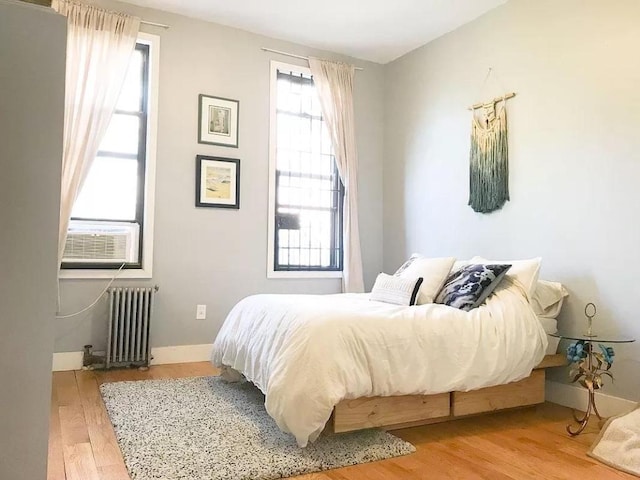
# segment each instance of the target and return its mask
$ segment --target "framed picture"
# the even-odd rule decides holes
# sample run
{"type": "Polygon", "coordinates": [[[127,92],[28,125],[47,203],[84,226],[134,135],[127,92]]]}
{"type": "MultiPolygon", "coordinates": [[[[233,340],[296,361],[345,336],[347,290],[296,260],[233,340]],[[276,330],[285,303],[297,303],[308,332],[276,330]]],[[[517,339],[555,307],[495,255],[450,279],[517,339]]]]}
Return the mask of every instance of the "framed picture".
{"type": "Polygon", "coordinates": [[[239,114],[239,101],[235,100],[199,94],[199,102],[198,143],[232,147],[237,148],[238,144],[239,114]]]}
{"type": "Polygon", "coordinates": [[[240,165],[240,160],[236,159],[196,155],[196,201],[195,205],[198,207],[205,207],[228,208],[239,209],[240,165]]]}

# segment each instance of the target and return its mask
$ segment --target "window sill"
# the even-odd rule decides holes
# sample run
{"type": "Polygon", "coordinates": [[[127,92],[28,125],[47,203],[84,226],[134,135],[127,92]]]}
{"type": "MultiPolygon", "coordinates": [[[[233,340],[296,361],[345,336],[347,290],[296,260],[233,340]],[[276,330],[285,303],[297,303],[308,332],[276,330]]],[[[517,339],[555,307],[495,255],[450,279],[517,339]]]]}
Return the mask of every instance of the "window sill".
{"type": "Polygon", "coordinates": [[[267,278],[272,279],[280,279],[303,278],[342,278],[344,272],[340,271],[277,271],[271,270],[267,272],[267,278]]]}
{"type": "Polygon", "coordinates": [[[117,279],[148,279],[152,278],[151,270],[141,269],[124,269],[118,273],[117,269],[106,269],[102,270],[98,269],[62,269],[59,273],[59,279],[112,279],[115,275],[117,279]]]}

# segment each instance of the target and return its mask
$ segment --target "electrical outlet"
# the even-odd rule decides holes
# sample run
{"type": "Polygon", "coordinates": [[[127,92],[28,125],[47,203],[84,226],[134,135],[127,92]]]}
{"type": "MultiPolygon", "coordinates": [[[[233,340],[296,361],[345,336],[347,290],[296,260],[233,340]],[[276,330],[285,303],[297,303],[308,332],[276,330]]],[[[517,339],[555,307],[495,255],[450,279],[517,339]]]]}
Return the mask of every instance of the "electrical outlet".
{"type": "Polygon", "coordinates": [[[197,305],[196,314],[196,319],[198,320],[202,320],[206,319],[206,305],[197,305]]]}

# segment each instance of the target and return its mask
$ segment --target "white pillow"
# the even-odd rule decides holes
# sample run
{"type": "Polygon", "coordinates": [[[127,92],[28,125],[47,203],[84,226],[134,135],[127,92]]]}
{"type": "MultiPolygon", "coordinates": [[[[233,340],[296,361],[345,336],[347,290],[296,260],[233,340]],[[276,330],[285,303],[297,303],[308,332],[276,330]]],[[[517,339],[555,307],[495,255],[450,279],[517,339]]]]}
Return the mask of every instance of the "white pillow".
{"type": "Polygon", "coordinates": [[[527,260],[490,260],[477,256],[471,259],[471,263],[488,264],[511,264],[512,266],[507,272],[506,276],[520,283],[525,291],[530,302],[533,297],[538,280],[542,257],[538,257],[527,260]]]}
{"type": "Polygon", "coordinates": [[[536,285],[536,288],[531,302],[533,309],[537,316],[550,319],[555,319],[559,314],[563,304],[564,298],[569,295],[567,291],[561,283],[539,280],[536,285]]]}
{"type": "Polygon", "coordinates": [[[370,295],[370,300],[400,305],[410,306],[415,304],[420,286],[422,282],[423,278],[414,278],[412,279],[380,273],[377,277],[370,295]]]}
{"type": "Polygon", "coordinates": [[[395,275],[404,278],[413,279],[421,277],[423,281],[418,293],[417,304],[421,305],[435,302],[435,298],[445,282],[450,272],[455,261],[455,257],[431,258],[427,258],[415,253],[399,270],[395,275]]]}
{"type": "Polygon", "coordinates": [[[452,273],[457,271],[466,266],[472,263],[470,259],[468,260],[456,260],[453,265],[451,271],[452,273]]]}

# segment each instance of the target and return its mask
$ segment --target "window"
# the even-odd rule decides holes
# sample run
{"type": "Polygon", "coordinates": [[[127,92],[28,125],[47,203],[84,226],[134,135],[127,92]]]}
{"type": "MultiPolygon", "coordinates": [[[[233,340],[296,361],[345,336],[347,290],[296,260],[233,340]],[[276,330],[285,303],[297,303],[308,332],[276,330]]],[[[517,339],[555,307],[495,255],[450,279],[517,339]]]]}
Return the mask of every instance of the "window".
{"type": "Polygon", "coordinates": [[[270,165],[271,176],[269,226],[269,277],[298,276],[340,276],[342,269],[342,212],[344,189],[337,170],[329,133],[322,117],[319,101],[309,69],[272,61],[271,128],[270,165]]]}
{"type": "Polygon", "coordinates": [[[132,55],[127,74],[116,108],[96,156],[73,208],[62,263],[66,277],[97,277],[114,275],[112,269],[119,269],[123,264],[128,273],[125,277],[151,277],[151,267],[153,224],[153,195],[155,175],[155,106],[157,102],[157,89],[151,88],[157,78],[157,36],[141,35],[132,55]]]}

